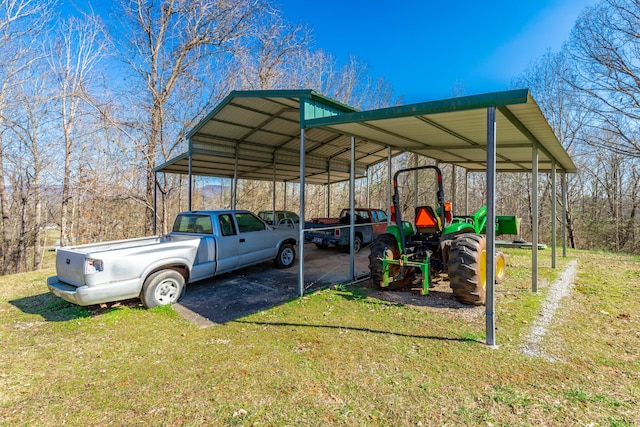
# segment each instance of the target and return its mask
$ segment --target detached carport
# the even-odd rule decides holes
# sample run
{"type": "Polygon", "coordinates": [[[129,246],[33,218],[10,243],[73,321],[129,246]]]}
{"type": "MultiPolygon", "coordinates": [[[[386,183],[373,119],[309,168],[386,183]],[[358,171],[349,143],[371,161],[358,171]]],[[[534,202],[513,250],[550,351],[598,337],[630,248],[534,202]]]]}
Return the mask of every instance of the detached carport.
{"type": "MultiPolygon", "coordinates": [[[[370,166],[388,160],[390,170],[392,156],[405,152],[415,153],[474,172],[487,171],[487,291],[486,324],[487,344],[495,345],[494,297],[495,219],[495,192],[496,172],[531,172],[536,190],[538,172],[551,172],[554,190],[557,170],[563,174],[563,200],[567,200],[565,174],[575,172],[575,166],[561,145],[527,89],[521,89],[361,112],[309,90],[233,92],[188,134],[189,151],[154,169],[157,172],[189,174],[189,209],[191,209],[191,176],[198,175],[232,178],[234,183],[239,179],[250,179],[300,183],[300,225],[304,224],[305,198],[305,184],[329,184],[349,180],[352,208],[355,177],[365,177],[370,166]]],[[[538,196],[534,190],[533,211],[532,290],[537,292],[538,196]]],[[[304,293],[304,243],[299,244],[299,295],[304,293]]],[[[555,220],[552,226],[552,249],[555,268],[555,220]]],[[[304,226],[300,226],[300,242],[304,242],[304,226]]],[[[555,219],[555,197],[551,208],[555,219]]],[[[353,242],[354,224],[350,229],[353,242]]],[[[274,210],[276,193],[274,184],[274,210]]]]}

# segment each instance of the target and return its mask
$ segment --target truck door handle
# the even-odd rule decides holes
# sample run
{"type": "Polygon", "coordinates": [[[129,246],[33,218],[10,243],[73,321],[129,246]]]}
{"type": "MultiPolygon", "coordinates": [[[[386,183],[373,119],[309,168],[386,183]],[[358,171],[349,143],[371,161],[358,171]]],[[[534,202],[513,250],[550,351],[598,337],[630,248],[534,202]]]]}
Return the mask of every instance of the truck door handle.
{"type": "Polygon", "coordinates": [[[245,240],[246,239],[242,238],[238,241],[241,243],[245,242],[245,240]]]}

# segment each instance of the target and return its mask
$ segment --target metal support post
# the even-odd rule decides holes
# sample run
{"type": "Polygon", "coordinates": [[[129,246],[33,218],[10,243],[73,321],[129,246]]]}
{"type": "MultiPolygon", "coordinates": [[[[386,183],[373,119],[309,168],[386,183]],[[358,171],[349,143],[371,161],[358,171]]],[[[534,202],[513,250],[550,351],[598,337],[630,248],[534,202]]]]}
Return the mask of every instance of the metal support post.
{"type": "Polygon", "coordinates": [[[565,172],[563,172],[561,177],[562,207],[562,241],[563,257],[567,257],[567,212],[568,214],[567,205],[567,177],[565,172]]]}
{"type": "Polygon", "coordinates": [[[496,170],[496,107],[489,107],[487,110],[487,163],[486,161],[487,195],[486,240],[486,328],[486,344],[490,346],[496,346],[495,327],[495,261],[496,257],[495,248],[495,204],[496,170]]]}
{"type": "Polygon", "coordinates": [[[354,280],[356,267],[355,262],[354,244],[355,240],[355,205],[354,201],[355,195],[355,137],[351,136],[350,157],[350,177],[349,181],[350,225],[349,231],[350,235],[350,280],[354,280]]]}
{"type": "Polygon", "coordinates": [[[232,209],[236,209],[237,203],[237,193],[238,171],[238,163],[239,149],[236,143],[235,152],[235,156],[234,173],[232,189],[232,203],[231,207],[232,209]]]}
{"type": "Polygon", "coordinates": [[[468,186],[469,176],[469,172],[466,168],[465,171],[465,215],[469,215],[469,190],[468,186]]]}
{"type": "Polygon", "coordinates": [[[552,258],[552,263],[551,267],[555,269],[556,267],[556,232],[557,230],[556,225],[557,221],[556,214],[557,195],[556,188],[556,165],[555,161],[552,161],[551,184],[552,189],[551,192],[552,197],[551,210],[551,222],[552,228],[551,232],[552,258]]]}
{"type": "Polygon", "coordinates": [[[286,210],[287,210],[287,194],[288,186],[286,181],[283,182],[284,191],[283,209],[286,210]]]}
{"type": "Polygon", "coordinates": [[[452,206],[452,210],[453,212],[457,212],[457,202],[456,204],[457,196],[457,178],[456,167],[453,163],[452,166],[452,201],[451,199],[452,206]]]}
{"type": "Polygon", "coordinates": [[[391,224],[391,216],[392,196],[391,192],[392,184],[392,163],[391,148],[389,145],[388,150],[388,160],[387,158],[388,166],[388,172],[387,195],[387,204],[388,220],[388,224],[391,224]]]}
{"type": "MultiPolygon", "coordinates": [[[[416,207],[417,208],[419,202],[418,191],[418,170],[414,171],[414,211],[416,207]]],[[[414,167],[418,168],[418,155],[414,153],[414,167]]]]}
{"type": "Polygon", "coordinates": [[[328,168],[328,175],[327,190],[326,211],[326,217],[330,217],[331,213],[331,169],[330,165],[331,161],[329,159],[328,168]]]}
{"type": "Polygon", "coordinates": [[[276,196],[277,198],[276,189],[276,167],[275,154],[274,152],[273,171],[272,192],[272,211],[273,218],[272,216],[273,225],[277,225],[277,220],[275,210],[276,212],[276,196]]]}
{"type": "Polygon", "coordinates": [[[298,249],[299,256],[298,265],[299,266],[298,273],[299,295],[301,298],[304,294],[304,243],[305,221],[305,190],[304,192],[305,184],[305,130],[301,128],[300,141],[300,210],[299,214],[300,224],[299,228],[298,249]]]}
{"type": "Polygon", "coordinates": [[[539,211],[538,184],[538,173],[539,169],[538,162],[539,159],[538,148],[536,144],[534,144],[532,150],[532,229],[532,292],[537,293],[538,291],[538,248],[539,238],[538,233],[539,211]]]}
{"type": "Polygon", "coordinates": [[[188,187],[188,211],[192,211],[192,195],[193,191],[192,189],[193,183],[192,162],[192,156],[190,152],[188,159],[188,176],[189,180],[188,187]]]}
{"type": "Polygon", "coordinates": [[[153,234],[157,236],[157,189],[158,185],[157,176],[157,172],[154,172],[154,182],[153,203],[153,234]]]}

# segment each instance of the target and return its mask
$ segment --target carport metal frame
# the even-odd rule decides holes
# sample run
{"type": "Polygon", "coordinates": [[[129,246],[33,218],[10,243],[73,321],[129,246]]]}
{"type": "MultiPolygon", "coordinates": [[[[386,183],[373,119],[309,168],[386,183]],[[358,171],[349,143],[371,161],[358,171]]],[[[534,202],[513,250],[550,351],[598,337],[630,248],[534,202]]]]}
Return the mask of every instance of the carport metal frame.
{"type": "MultiPolygon", "coordinates": [[[[354,179],[357,174],[356,141],[360,141],[368,150],[362,150],[360,160],[367,159],[366,168],[382,161],[388,161],[390,179],[392,153],[411,152],[464,168],[466,177],[469,171],[485,171],[487,175],[487,266],[486,343],[495,346],[495,188],[497,171],[532,172],[533,202],[532,291],[537,292],[538,248],[538,209],[537,176],[540,171],[540,154],[544,157],[542,170],[551,172],[554,185],[557,168],[562,172],[563,218],[566,217],[566,173],[576,172],[575,166],[559,142],[527,89],[521,89],[361,112],[310,91],[267,91],[233,92],[188,134],[189,151],[154,169],[155,172],[187,173],[189,177],[189,206],[191,210],[191,188],[194,171],[194,139],[215,120],[214,126],[238,126],[231,120],[218,120],[217,115],[237,99],[259,98],[297,99],[299,103],[299,165],[298,179],[300,184],[299,285],[300,296],[304,295],[304,239],[305,185],[308,177],[317,181],[317,173],[307,174],[307,163],[310,153],[307,143],[310,132],[318,139],[319,131],[337,135],[325,141],[338,151],[327,157],[326,180],[328,184],[344,180],[346,170],[332,169],[338,158],[344,166],[348,152],[351,221],[350,228],[351,243],[354,241],[354,179]],[[478,111],[485,111],[486,136],[484,142],[478,135],[478,111]],[[497,132],[498,112],[509,137],[514,139],[499,142],[497,132]],[[471,120],[471,127],[446,125],[447,119],[450,124],[467,120],[471,120]],[[521,154],[529,146],[530,160],[524,159],[521,154]],[[483,158],[478,157],[478,152],[484,152],[483,158]],[[421,132],[429,134],[425,140],[421,132]],[[382,151],[386,153],[386,159],[381,156],[382,151]]],[[[248,131],[243,139],[225,138],[224,143],[234,144],[233,195],[239,174],[240,145],[246,142],[260,149],[265,148],[248,138],[261,130],[248,131]]],[[[279,178],[277,151],[283,149],[284,144],[273,148],[271,164],[273,181],[279,178]]],[[[204,175],[230,177],[228,173],[221,175],[214,170],[199,169],[195,175],[204,175]]],[[[555,268],[555,217],[552,228],[553,268],[555,268]]],[[[355,258],[351,247],[350,262],[352,280],[355,273],[355,258]]],[[[566,227],[563,220],[563,255],[566,255],[566,227]]],[[[321,150],[323,145],[316,140],[314,150],[321,150]]],[[[266,179],[247,174],[246,179],[266,179]]],[[[272,117],[265,120],[261,126],[276,119],[272,117]]],[[[551,207],[555,213],[555,197],[551,207]]],[[[297,142],[290,136],[288,143],[297,142]]],[[[255,166],[252,173],[261,172],[255,166]]]]}

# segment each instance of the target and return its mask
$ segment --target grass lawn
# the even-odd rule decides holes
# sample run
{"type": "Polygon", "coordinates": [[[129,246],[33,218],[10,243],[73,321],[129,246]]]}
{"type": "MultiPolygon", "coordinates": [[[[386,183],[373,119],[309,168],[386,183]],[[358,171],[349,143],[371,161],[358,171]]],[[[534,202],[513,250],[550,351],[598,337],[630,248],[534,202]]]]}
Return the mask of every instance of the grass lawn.
{"type": "Polygon", "coordinates": [[[640,426],[640,298],[636,295],[640,277],[640,258],[570,250],[568,259],[559,258],[557,270],[550,269],[550,250],[540,251],[540,293],[531,294],[530,251],[511,249],[507,253],[508,279],[496,289],[497,350],[485,346],[485,317],[468,315],[478,308],[424,309],[373,299],[359,286],[323,290],[270,309],[217,326],[201,329],[181,318],[170,306],[149,310],[131,306],[101,310],[76,307],[47,293],[46,277],[55,273],[52,267],[36,272],[0,277],[0,425],[13,426],[109,425],[208,426],[369,426],[545,425],[640,426]],[[564,300],[541,345],[546,357],[525,356],[520,350],[536,318],[548,287],[572,258],[578,260],[578,273],[572,294],[564,300]]]}

